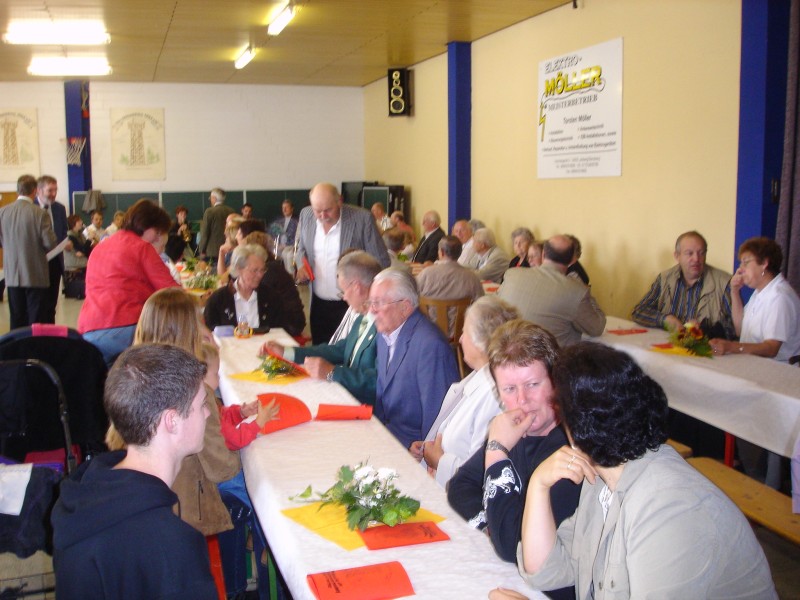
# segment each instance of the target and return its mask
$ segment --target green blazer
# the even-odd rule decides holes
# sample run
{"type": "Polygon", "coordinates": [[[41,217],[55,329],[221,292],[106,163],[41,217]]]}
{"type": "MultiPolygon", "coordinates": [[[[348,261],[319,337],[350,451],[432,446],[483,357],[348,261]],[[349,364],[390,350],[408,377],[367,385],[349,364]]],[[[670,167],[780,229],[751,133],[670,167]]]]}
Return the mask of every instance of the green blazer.
{"type": "Polygon", "coordinates": [[[321,344],[304,348],[294,348],[295,362],[300,363],[308,356],[320,357],[335,365],[332,380],[341,384],[362,403],[374,405],[376,398],[376,383],[377,379],[376,360],[376,339],[377,333],[374,323],[368,329],[365,338],[350,365],[350,359],[357,341],[360,323],[366,317],[362,315],[355,320],[348,336],[335,344],[321,344]]]}

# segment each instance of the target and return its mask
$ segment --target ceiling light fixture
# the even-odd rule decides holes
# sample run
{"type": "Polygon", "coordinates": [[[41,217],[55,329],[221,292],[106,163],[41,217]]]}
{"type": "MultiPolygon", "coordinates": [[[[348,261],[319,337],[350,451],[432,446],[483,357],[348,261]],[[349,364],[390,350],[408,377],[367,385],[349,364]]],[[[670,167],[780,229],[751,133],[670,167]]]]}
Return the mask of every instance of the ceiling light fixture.
{"type": "Polygon", "coordinates": [[[267,31],[268,35],[273,36],[277,36],[289,23],[294,18],[296,11],[295,6],[290,2],[268,26],[267,31]]]}
{"type": "Polygon", "coordinates": [[[249,45],[235,61],[234,64],[236,69],[242,69],[249,64],[256,54],[256,50],[249,45]]]}
{"type": "Polygon", "coordinates": [[[42,45],[102,45],[110,43],[110,36],[106,31],[103,22],[94,20],[61,20],[57,21],[43,20],[16,20],[9,23],[8,31],[3,37],[5,42],[11,44],[42,45]]]}
{"type": "Polygon", "coordinates": [[[28,74],[38,76],[103,76],[108,75],[113,71],[105,57],[40,57],[33,57],[28,68],[28,74]]]}

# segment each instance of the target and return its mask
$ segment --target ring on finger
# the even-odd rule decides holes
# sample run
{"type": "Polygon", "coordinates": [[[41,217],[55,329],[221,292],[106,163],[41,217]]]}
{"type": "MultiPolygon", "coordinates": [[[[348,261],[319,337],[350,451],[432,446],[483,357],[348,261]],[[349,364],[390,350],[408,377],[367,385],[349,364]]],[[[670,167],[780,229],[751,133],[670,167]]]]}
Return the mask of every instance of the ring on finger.
{"type": "Polygon", "coordinates": [[[576,457],[577,456],[573,454],[567,465],[567,469],[571,470],[572,469],[572,465],[576,457]]]}

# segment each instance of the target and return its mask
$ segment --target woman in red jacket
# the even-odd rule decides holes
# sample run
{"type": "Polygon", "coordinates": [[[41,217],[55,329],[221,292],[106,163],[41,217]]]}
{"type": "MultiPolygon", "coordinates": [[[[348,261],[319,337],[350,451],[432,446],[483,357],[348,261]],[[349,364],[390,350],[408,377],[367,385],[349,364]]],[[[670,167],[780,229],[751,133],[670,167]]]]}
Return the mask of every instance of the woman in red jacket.
{"type": "Polygon", "coordinates": [[[132,343],[135,327],[145,302],[155,291],[167,287],[179,287],[152,244],[169,231],[171,223],[169,215],[152,200],[142,198],[127,210],[122,227],[119,232],[103,241],[92,251],[87,265],[86,286],[86,298],[78,318],[78,329],[85,339],[99,348],[109,368],[118,355],[132,343]]]}

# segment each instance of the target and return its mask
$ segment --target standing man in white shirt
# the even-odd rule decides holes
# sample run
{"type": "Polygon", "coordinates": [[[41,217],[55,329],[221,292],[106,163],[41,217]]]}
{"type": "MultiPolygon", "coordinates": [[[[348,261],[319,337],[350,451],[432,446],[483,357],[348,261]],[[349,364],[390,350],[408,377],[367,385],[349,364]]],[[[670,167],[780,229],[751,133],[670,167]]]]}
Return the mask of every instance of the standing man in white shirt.
{"type": "Polygon", "coordinates": [[[330,339],[347,310],[347,303],[341,300],[336,283],[336,267],[342,252],[352,248],[363,250],[374,256],[384,269],[390,265],[389,256],[371,213],[362,208],[344,204],[337,188],[331,183],[318,183],[310,192],[310,206],[303,209],[300,214],[298,229],[299,240],[296,261],[297,268],[296,281],[300,283],[312,282],[310,317],[310,326],[314,345],[325,343],[330,339]]]}

